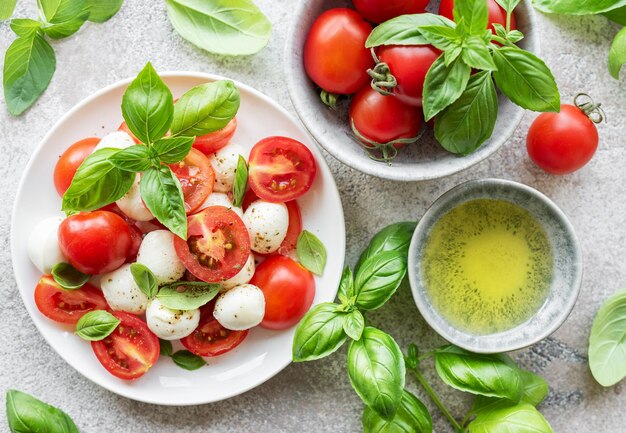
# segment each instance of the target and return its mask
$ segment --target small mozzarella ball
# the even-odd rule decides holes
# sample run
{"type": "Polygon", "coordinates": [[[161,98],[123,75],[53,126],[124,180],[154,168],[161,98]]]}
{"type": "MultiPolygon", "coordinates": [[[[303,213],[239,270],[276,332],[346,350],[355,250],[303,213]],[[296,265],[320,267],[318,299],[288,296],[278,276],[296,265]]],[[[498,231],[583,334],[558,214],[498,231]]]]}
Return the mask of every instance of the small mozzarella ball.
{"type": "Polygon", "coordinates": [[[187,310],[172,310],[162,305],[158,299],[153,299],[148,305],[146,312],[146,321],[149,328],[157,337],[166,340],[175,340],[183,338],[191,334],[198,326],[200,318],[200,313],[199,309],[187,310]]]}
{"type": "Polygon", "coordinates": [[[212,206],[221,206],[226,207],[232,210],[241,218],[243,217],[243,211],[240,207],[235,207],[232,202],[228,195],[224,193],[215,192],[211,193],[200,207],[199,209],[203,209],[212,206]]]}
{"type": "Polygon", "coordinates": [[[244,266],[235,276],[219,284],[222,291],[230,290],[236,286],[242,285],[248,283],[252,278],[255,272],[255,260],[254,256],[251,252],[244,266]]]}
{"type": "Polygon", "coordinates": [[[257,200],[250,205],[246,210],[243,217],[243,221],[248,230],[251,242],[251,249],[256,252],[264,254],[275,252],[280,246],[286,236],[289,223],[288,211],[286,205],[282,203],[272,203],[261,200],[257,200]]]}
{"type": "Polygon", "coordinates": [[[185,267],[178,257],[174,247],[174,234],[167,230],[156,230],[147,234],[143,239],[138,252],[137,258],[137,262],[142,264],[149,268],[154,274],[159,284],[163,284],[179,280],[183,275],[185,271],[185,267]]]}
{"type": "Polygon", "coordinates": [[[145,312],[148,304],[148,299],[136,284],[134,279],[130,270],[131,264],[125,264],[114,271],[101,275],[100,283],[103,294],[108,304],[113,310],[126,312],[134,314],[141,314],[145,312]]]}
{"type": "Polygon", "coordinates": [[[41,221],[35,226],[30,235],[27,246],[27,251],[30,259],[37,269],[44,274],[49,274],[54,266],[58,263],[67,261],[60,248],[58,240],[58,230],[59,226],[63,220],[63,216],[52,216],[41,221]]]}
{"type": "Polygon", "coordinates": [[[239,157],[241,155],[245,158],[247,154],[244,148],[236,144],[229,144],[212,155],[209,158],[216,176],[214,187],[214,191],[225,193],[232,191],[239,157]]]}
{"type": "Polygon", "coordinates": [[[105,148],[109,148],[124,149],[136,144],[130,135],[125,132],[121,131],[115,131],[105,136],[94,148],[93,152],[105,148]]]}
{"type": "Polygon", "coordinates": [[[245,330],[253,327],[259,324],[263,319],[265,312],[265,300],[262,290],[255,286],[250,284],[244,284],[235,287],[219,296],[216,302],[214,310],[214,317],[221,325],[227,329],[234,330],[245,330]]]}
{"type": "Polygon", "coordinates": [[[143,201],[140,194],[140,176],[137,172],[135,180],[129,191],[121,198],[116,203],[125,215],[136,221],[149,221],[155,218],[154,217],[143,201]]]}

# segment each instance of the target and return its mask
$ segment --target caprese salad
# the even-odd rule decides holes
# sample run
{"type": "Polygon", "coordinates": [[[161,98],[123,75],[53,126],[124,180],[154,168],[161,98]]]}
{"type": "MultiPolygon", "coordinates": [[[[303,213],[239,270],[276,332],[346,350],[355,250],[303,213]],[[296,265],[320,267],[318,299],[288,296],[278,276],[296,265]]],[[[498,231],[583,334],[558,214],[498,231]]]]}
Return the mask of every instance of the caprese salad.
{"type": "Polygon", "coordinates": [[[191,89],[175,102],[170,92],[149,63],[125,92],[122,104],[124,121],[118,130],[101,138],[87,138],[70,145],[56,163],[53,181],[66,213],[44,218],[34,229],[28,242],[28,254],[35,267],[43,274],[34,291],[35,304],[43,315],[54,321],[76,327],[77,335],[91,342],[94,353],[106,370],[120,379],[135,379],[145,374],[157,361],[160,354],[170,356],[178,365],[192,370],[205,364],[204,358],[221,355],[241,344],[254,326],[280,330],[294,326],[309,309],[315,294],[314,273],[322,273],[327,251],[313,234],[304,230],[297,200],[310,190],[316,175],[316,160],[306,145],[287,137],[268,137],[253,145],[233,142],[240,96],[232,82],[208,83],[191,89]],[[171,340],[179,340],[186,349],[171,354],[171,340]]]}

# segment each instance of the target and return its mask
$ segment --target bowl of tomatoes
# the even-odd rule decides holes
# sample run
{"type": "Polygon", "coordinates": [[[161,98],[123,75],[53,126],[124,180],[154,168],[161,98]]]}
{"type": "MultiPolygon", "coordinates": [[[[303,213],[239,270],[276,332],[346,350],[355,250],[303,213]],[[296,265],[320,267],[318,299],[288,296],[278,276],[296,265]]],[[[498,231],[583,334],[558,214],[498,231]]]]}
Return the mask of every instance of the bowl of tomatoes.
{"type": "MultiPolygon", "coordinates": [[[[373,176],[398,181],[419,181],[440,178],[466,169],[492,155],[510,138],[521,120],[524,110],[499,92],[493,96],[497,119],[478,147],[468,149],[452,149],[436,139],[435,124],[440,117],[430,116],[427,123],[423,110],[424,86],[429,69],[443,52],[425,42],[414,43],[404,41],[366,48],[367,39],[385,22],[416,14],[430,13],[430,23],[454,26],[454,0],[403,0],[391,2],[380,0],[315,0],[297,3],[285,49],[287,85],[292,102],[302,122],[320,145],[338,160],[355,169],[373,176]]],[[[530,0],[523,0],[517,5],[507,23],[507,14],[495,0],[486,0],[489,14],[488,27],[495,36],[497,25],[507,28],[500,33],[518,30],[525,36],[514,45],[532,53],[538,53],[539,43],[535,33],[535,20],[530,0]]],[[[446,122],[439,133],[445,136],[447,127],[454,134],[453,122],[446,122]]],[[[386,32],[388,38],[395,29],[391,25],[376,36],[386,32]]],[[[475,123],[480,123],[480,112],[475,123]]]]}

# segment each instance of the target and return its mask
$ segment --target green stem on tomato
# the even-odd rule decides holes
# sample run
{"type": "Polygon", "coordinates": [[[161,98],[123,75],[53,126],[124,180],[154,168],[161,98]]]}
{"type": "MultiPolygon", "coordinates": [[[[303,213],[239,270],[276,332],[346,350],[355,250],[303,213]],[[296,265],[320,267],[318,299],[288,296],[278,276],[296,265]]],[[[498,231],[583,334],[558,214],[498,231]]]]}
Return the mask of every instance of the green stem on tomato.
{"type": "Polygon", "coordinates": [[[510,27],[511,25],[511,21],[512,11],[508,11],[507,13],[506,24],[506,28],[507,34],[511,31],[510,27]]]}
{"type": "Polygon", "coordinates": [[[418,368],[414,368],[416,369],[412,369],[417,379],[435,405],[436,405],[457,433],[463,433],[464,429],[453,416],[446,406],[443,403],[430,385],[425,378],[421,373],[418,368]]]}

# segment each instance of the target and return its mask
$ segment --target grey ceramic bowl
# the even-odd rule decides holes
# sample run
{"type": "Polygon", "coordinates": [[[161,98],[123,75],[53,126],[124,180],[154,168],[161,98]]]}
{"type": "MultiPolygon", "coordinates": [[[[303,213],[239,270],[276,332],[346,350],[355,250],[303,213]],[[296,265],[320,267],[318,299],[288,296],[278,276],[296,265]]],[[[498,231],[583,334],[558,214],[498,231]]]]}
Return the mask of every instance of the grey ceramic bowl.
{"type": "Polygon", "coordinates": [[[424,215],[416,227],[409,250],[409,277],[414,299],[421,314],[433,329],[449,342],[471,351],[481,353],[495,353],[519,349],[535,343],[556,331],[569,315],[575,304],[579,293],[582,277],[582,256],[579,244],[572,226],[563,212],[546,196],[534,189],[519,183],[497,179],[485,179],[466,182],[450,190],[437,199],[424,215]],[[445,214],[466,201],[482,198],[500,199],[511,202],[525,209],[536,217],[547,233],[554,255],[554,273],[547,299],[537,313],[523,324],[504,332],[477,336],[454,327],[435,310],[428,297],[422,276],[422,252],[433,225],[445,214]]]}
{"type": "MultiPolygon", "coordinates": [[[[492,138],[482,145],[480,149],[470,155],[462,157],[448,153],[436,142],[430,130],[415,144],[411,144],[402,150],[391,166],[370,159],[361,145],[354,140],[349,129],[348,114],[349,101],[342,101],[337,112],[327,108],[320,102],[319,91],[313,82],[308,79],[303,64],[303,48],[309,29],[316,18],[325,10],[337,7],[352,7],[351,0],[301,0],[295,3],[285,49],[285,72],[290,96],[295,109],[304,125],[323,148],[340,161],[357,170],[377,177],[401,181],[418,181],[439,178],[459,172],[487,158],[497,150],[510,138],[523,116],[523,110],[499,94],[499,115],[492,138]]],[[[517,26],[527,37],[519,44],[525,49],[538,54],[539,48],[539,39],[536,34],[535,17],[529,0],[523,0],[516,9],[517,26]]],[[[438,10],[439,0],[432,0],[429,10],[434,11],[438,10]]]]}

